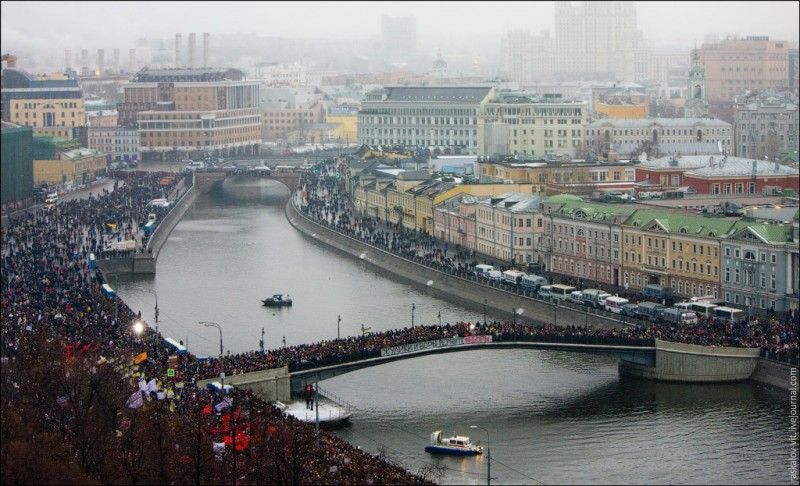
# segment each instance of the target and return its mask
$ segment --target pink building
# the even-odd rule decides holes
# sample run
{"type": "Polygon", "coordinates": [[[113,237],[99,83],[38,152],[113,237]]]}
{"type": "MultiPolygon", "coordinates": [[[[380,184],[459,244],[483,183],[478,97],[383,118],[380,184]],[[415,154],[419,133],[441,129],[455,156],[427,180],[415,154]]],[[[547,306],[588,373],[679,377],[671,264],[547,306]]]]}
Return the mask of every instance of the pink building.
{"type": "Polygon", "coordinates": [[[472,250],[476,250],[476,215],[475,215],[477,199],[472,196],[457,196],[446,201],[434,209],[434,224],[433,235],[445,241],[472,250]]]}

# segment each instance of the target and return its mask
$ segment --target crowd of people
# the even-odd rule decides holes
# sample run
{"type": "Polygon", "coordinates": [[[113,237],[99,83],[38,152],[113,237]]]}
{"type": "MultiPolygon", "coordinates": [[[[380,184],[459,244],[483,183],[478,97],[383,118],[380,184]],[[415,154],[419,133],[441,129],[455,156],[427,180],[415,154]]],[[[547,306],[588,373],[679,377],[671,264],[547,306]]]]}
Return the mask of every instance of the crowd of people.
{"type": "MultiPolygon", "coordinates": [[[[392,224],[367,215],[359,214],[345,192],[342,174],[347,173],[346,162],[339,160],[330,160],[318,165],[319,169],[305,174],[301,183],[302,189],[296,203],[304,213],[321,223],[364,242],[439,270],[444,270],[463,277],[471,275],[471,270],[477,263],[474,251],[463,248],[450,248],[447,242],[442,242],[430,235],[414,230],[410,230],[400,223],[392,224]]],[[[694,344],[754,347],[760,347],[765,357],[796,363],[800,357],[798,346],[798,325],[797,316],[785,315],[781,316],[776,315],[768,318],[754,318],[745,323],[731,323],[715,319],[701,318],[696,326],[674,326],[668,323],[647,324],[643,321],[635,327],[644,339],[652,337],[694,344]]]]}
{"type": "MultiPolygon", "coordinates": [[[[18,363],[34,363],[37,355],[30,349],[45,336],[49,343],[55,338],[63,345],[65,361],[89,353],[98,361],[89,372],[96,375],[99,367],[120,360],[126,364],[116,369],[131,380],[131,396],[127,402],[129,408],[137,408],[152,400],[169,402],[169,409],[183,417],[192,416],[190,412],[231,403],[238,409],[248,408],[249,419],[271,424],[280,437],[301,438],[310,445],[301,463],[286,468],[302,471],[304,483],[327,482],[381,484],[409,484],[425,482],[422,478],[373,455],[368,454],[328,433],[317,436],[313,427],[285,415],[276,407],[240,390],[234,390],[224,396],[195,388],[194,384],[205,368],[194,366],[196,360],[190,355],[177,360],[172,349],[149,327],[139,334],[133,331],[133,325],[141,316],[135,313],[116,296],[102,294],[103,274],[89,267],[88,256],[93,253],[100,257],[109,255],[103,251],[109,241],[132,236],[131,231],[143,225],[152,211],[163,217],[166,209],[148,207],[150,199],[172,196],[175,182],[161,186],[162,173],[123,174],[113,188],[87,198],[62,202],[51,208],[43,208],[10,220],[2,235],[2,357],[4,367],[18,363]],[[136,390],[136,381],[145,382],[152,379],[153,389],[136,390]],[[168,378],[167,367],[176,367],[177,373],[168,378]]],[[[77,430],[68,423],[75,417],[60,409],[42,414],[49,419],[60,416],[52,425],[62,432],[68,444],[77,430]]],[[[23,388],[4,373],[5,404],[21,403],[30,398],[21,396],[23,388]]],[[[210,431],[208,447],[219,440],[224,446],[223,454],[232,454],[223,428],[210,431]]],[[[263,482],[253,474],[258,466],[251,463],[251,470],[241,467],[234,482],[263,482]]],[[[270,443],[276,457],[283,457],[281,442],[259,442],[261,452],[270,443]]],[[[58,399],[60,406],[69,403],[70,398],[66,396],[58,399]]],[[[261,368],[271,363],[262,359],[261,368]]],[[[117,402],[113,407],[126,406],[117,402]]],[[[126,435],[120,430],[117,437],[126,435]]]]}

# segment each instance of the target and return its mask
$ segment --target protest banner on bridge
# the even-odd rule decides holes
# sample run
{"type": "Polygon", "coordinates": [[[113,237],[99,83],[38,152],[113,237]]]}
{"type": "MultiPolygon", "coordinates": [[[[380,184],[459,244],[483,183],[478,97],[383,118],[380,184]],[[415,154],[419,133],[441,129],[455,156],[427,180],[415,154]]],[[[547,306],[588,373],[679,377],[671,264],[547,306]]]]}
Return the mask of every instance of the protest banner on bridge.
{"type": "Polygon", "coordinates": [[[428,349],[449,347],[467,344],[473,344],[492,343],[492,335],[480,335],[478,336],[454,337],[414,343],[381,349],[381,356],[390,356],[425,350],[428,349]]]}

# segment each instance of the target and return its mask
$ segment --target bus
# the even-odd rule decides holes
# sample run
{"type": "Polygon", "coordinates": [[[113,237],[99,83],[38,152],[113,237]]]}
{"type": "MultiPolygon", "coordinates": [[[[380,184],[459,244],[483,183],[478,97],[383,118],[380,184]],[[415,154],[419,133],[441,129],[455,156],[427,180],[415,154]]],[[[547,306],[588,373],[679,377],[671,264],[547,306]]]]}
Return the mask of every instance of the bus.
{"type": "Polygon", "coordinates": [[[718,307],[718,305],[712,303],[706,302],[692,302],[689,307],[689,310],[693,311],[700,317],[710,318],[714,316],[714,309],[718,307]]]}
{"type": "Polygon", "coordinates": [[[571,286],[560,284],[555,284],[550,286],[550,290],[549,291],[551,299],[560,300],[566,300],[570,296],[573,291],[577,290],[576,288],[571,286]]]}
{"type": "Polygon", "coordinates": [[[101,287],[101,292],[105,297],[109,298],[113,298],[115,294],[114,289],[113,291],[112,287],[107,284],[104,283],[101,287]]]}
{"type": "Polygon", "coordinates": [[[170,347],[174,349],[179,356],[185,356],[188,352],[187,348],[174,339],[169,337],[164,339],[165,343],[169,345],[170,347]]]}
{"type": "Polygon", "coordinates": [[[714,318],[734,323],[739,322],[746,320],[746,316],[743,310],[730,307],[722,306],[718,306],[713,309],[714,314],[714,318]]]}
{"type": "Polygon", "coordinates": [[[274,169],[275,173],[280,173],[295,172],[296,168],[294,166],[286,165],[276,165],[274,169]]]}
{"type": "Polygon", "coordinates": [[[143,227],[144,234],[149,236],[153,231],[154,230],[156,225],[155,221],[150,221],[143,227]]]}
{"type": "Polygon", "coordinates": [[[88,262],[88,268],[91,270],[96,270],[97,268],[97,262],[96,257],[94,253],[90,253],[89,255],[88,262]]]}

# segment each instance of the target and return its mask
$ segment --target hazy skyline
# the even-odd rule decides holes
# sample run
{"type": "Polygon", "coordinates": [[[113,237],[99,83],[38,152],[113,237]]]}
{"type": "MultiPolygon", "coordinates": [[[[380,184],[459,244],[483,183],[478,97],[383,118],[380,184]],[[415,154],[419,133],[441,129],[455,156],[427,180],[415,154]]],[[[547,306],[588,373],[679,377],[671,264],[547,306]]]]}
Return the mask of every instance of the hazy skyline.
{"type": "MultiPolygon", "coordinates": [[[[129,47],[140,37],[171,38],[175,32],[209,32],[213,35],[239,33],[281,37],[373,37],[380,34],[381,15],[416,16],[419,41],[435,43],[437,39],[465,40],[471,37],[500,36],[510,29],[526,29],[536,32],[548,28],[553,36],[554,2],[226,2],[2,2],[1,39],[3,51],[46,49],[61,52],[66,48],[129,47]]],[[[636,2],[639,28],[645,38],[658,46],[687,47],[702,42],[705,33],[752,35],[768,35],[774,39],[798,40],[797,20],[800,2],[636,2]]]]}

